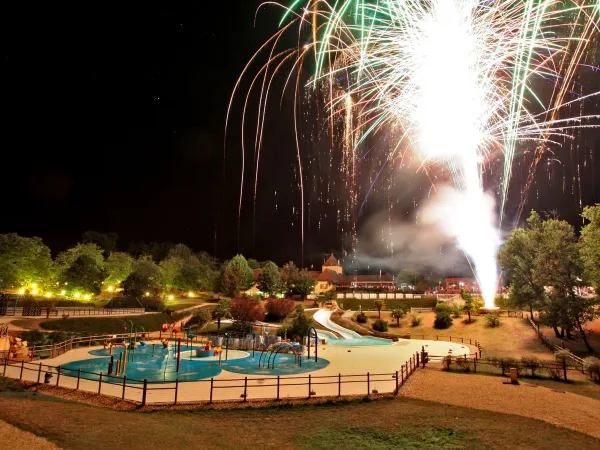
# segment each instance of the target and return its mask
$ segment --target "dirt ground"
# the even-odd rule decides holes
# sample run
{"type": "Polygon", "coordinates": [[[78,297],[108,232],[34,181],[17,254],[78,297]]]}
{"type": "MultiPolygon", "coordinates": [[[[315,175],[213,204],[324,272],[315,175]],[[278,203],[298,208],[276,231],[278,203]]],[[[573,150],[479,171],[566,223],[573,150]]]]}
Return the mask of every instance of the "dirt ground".
{"type": "Polygon", "coordinates": [[[477,375],[468,375],[444,372],[430,368],[416,372],[402,389],[400,395],[423,400],[436,401],[458,406],[512,414],[538,419],[559,426],[568,428],[600,438],[600,401],[560,390],[550,389],[523,382],[518,385],[505,384],[506,378],[477,375]]]}

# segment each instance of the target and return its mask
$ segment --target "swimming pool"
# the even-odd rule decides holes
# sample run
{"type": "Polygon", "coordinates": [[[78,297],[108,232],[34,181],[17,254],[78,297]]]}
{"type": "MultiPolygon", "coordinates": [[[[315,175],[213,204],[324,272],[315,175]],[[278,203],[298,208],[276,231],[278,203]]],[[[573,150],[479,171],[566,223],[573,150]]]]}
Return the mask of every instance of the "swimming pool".
{"type": "MultiPolygon", "coordinates": [[[[307,360],[306,356],[301,357],[301,366],[295,364],[294,355],[281,353],[276,356],[274,368],[258,367],[261,352],[257,351],[252,356],[252,351],[228,350],[227,359],[224,351],[221,356],[221,364],[216,357],[200,358],[194,357],[195,350],[204,346],[182,346],[182,354],[178,373],[177,369],[176,353],[173,344],[167,350],[160,344],[149,344],[135,348],[134,352],[128,351],[129,357],[134,358],[128,361],[125,374],[128,379],[135,380],[141,380],[146,379],[152,382],[173,382],[177,379],[181,381],[194,381],[218,376],[223,371],[229,371],[234,373],[256,375],[289,375],[305,373],[317,370],[329,365],[329,361],[319,357],[317,362],[307,360]]],[[[97,349],[89,352],[92,358],[71,362],[61,366],[63,375],[76,376],[81,369],[81,378],[95,380],[99,379],[99,373],[107,374],[110,360],[109,350],[97,349]]],[[[113,355],[116,361],[123,351],[123,347],[113,347],[113,355]]],[[[122,379],[122,376],[111,377],[111,379],[122,379]]],[[[263,359],[265,362],[268,355],[266,351],[263,359]]]]}
{"type": "Polygon", "coordinates": [[[327,344],[334,346],[346,346],[350,347],[357,346],[372,346],[391,345],[392,341],[388,339],[373,337],[347,338],[327,337],[327,344]]]}

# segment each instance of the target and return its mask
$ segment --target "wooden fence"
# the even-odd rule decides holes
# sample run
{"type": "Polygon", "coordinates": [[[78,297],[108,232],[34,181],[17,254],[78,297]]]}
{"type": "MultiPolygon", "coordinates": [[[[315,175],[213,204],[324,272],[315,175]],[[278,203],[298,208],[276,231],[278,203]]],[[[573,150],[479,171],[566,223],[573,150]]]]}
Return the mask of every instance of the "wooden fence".
{"type": "Polygon", "coordinates": [[[569,353],[564,355],[570,360],[572,364],[576,367],[583,373],[584,371],[584,366],[582,358],[579,357],[570,352],[570,350],[555,344],[541,331],[538,323],[533,320],[531,316],[527,316],[528,321],[544,345],[548,348],[554,353],[558,351],[565,351],[569,353]]]}
{"type": "Polygon", "coordinates": [[[20,361],[0,360],[3,376],[39,384],[43,381],[56,386],[98,393],[139,403],[143,406],[147,404],[179,404],[182,398],[186,403],[208,402],[239,399],[243,402],[250,400],[280,400],[284,398],[309,398],[326,396],[363,395],[390,393],[396,395],[401,386],[406,382],[424,360],[422,355],[417,352],[396,371],[389,373],[346,374],[320,375],[254,377],[232,378],[213,378],[194,381],[178,381],[155,382],[114,376],[81,370],[72,370],[40,363],[20,361]]]}

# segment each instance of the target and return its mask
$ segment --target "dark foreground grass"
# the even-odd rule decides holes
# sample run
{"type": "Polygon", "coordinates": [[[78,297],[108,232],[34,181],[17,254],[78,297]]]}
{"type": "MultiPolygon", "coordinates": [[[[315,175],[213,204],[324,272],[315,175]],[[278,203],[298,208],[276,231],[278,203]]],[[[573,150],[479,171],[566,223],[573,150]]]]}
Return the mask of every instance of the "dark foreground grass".
{"type": "Polygon", "coordinates": [[[0,419],[52,441],[62,448],[104,449],[109,448],[143,449],[147,450],[173,448],[232,449],[327,449],[331,448],[372,449],[400,448],[405,449],[434,448],[440,449],[515,448],[599,448],[600,440],[584,434],[554,426],[538,420],[417,400],[403,397],[369,402],[312,405],[281,408],[276,407],[228,410],[210,409],[188,410],[166,410],[151,412],[124,412],[77,403],[29,391],[20,392],[12,391],[0,392],[0,419]]]}

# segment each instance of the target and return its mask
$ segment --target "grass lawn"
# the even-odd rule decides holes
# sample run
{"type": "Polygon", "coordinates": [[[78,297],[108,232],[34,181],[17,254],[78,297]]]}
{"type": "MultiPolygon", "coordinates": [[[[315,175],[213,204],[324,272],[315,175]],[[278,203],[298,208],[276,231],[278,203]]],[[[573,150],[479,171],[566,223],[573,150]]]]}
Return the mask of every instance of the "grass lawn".
{"type": "MultiPolygon", "coordinates": [[[[410,333],[412,337],[417,338],[421,335],[436,336],[449,336],[461,338],[469,338],[480,342],[483,350],[483,357],[508,357],[535,356],[541,359],[553,359],[552,354],[541,342],[531,327],[525,319],[517,318],[501,317],[501,326],[496,328],[487,327],[483,316],[473,316],[470,324],[466,324],[467,316],[453,319],[453,324],[450,328],[443,330],[434,329],[433,325],[435,317],[435,313],[425,313],[416,315],[423,318],[421,325],[416,327],[412,327],[410,314],[401,319],[399,329],[396,325],[396,320],[391,317],[391,311],[381,311],[381,317],[389,323],[388,333],[399,335],[410,333]]],[[[372,322],[377,318],[377,312],[368,312],[369,323],[365,326],[371,327],[372,322]]]]}
{"type": "MultiPolygon", "coordinates": [[[[57,331],[62,331],[91,334],[121,333],[124,322],[131,320],[136,326],[140,325],[144,327],[146,331],[158,331],[164,323],[168,323],[174,321],[178,321],[190,313],[184,312],[182,313],[174,313],[170,319],[168,315],[162,313],[116,317],[89,317],[45,320],[39,324],[41,329],[57,331]]],[[[19,321],[14,321],[15,325],[20,326],[19,321]]]]}
{"type": "MultiPolygon", "coordinates": [[[[410,309],[411,307],[428,308],[434,308],[437,302],[436,297],[424,297],[426,298],[414,299],[395,299],[385,300],[385,308],[391,310],[397,308],[403,308],[410,309]]],[[[337,299],[338,305],[343,305],[343,309],[355,311],[359,310],[359,307],[362,307],[362,310],[377,310],[374,303],[376,299],[370,299],[366,300],[360,299],[337,299]]]]}
{"type": "Polygon", "coordinates": [[[20,428],[50,440],[62,448],[80,448],[95,449],[118,448],[149,450],[171,448],[236,449],[328,449],[333,448],[380,449],[399,448],[408,449],[431,448],[449,449],[480,448],[546,448],[551,441],[553,448],[598,448],[600,441],[590,436],[529,418],[447,405],[402,397],[381,401],[314,405],[279,408],[259,408],[235,410],[174,410],[149,413],[139,412],[122,412],[68,401],[36,393],[9,389],[0,393],[0,419],[20,428]]]}

